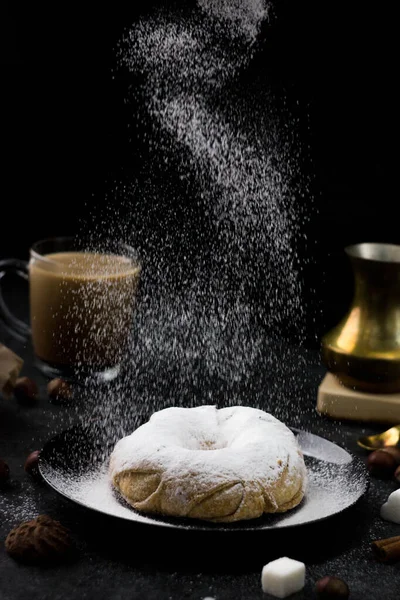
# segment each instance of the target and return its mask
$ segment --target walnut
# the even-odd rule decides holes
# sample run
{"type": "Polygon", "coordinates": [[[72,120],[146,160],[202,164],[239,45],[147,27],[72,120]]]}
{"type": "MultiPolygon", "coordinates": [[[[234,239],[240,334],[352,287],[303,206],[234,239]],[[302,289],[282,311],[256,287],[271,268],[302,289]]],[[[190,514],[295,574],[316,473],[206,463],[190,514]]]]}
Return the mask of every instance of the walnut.
{"type": "Polygon", "coordinates": [[[73,556],[73,544],[68,530],[57,521],[46,515],[41,515],[31,521],[25,522],[10,531],[5,541],[5,547],[7,551],[13,558],[22,562],[38,564],[45,564],[63,561],[73,556]]]}

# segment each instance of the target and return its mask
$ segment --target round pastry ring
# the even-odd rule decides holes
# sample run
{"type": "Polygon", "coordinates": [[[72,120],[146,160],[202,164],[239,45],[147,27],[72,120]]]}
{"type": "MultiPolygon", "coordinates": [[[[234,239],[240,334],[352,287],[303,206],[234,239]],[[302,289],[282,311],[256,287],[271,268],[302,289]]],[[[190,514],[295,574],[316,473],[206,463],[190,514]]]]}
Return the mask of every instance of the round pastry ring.
{"type": "Polygon", "coordinates": [[[369,483],[368,473],[363,462],[343,448],[328,440],[312,433],[292,428],[304,454],[309,474],[309,484],[307,494],[300,505],[288,512],[264,516],[258,519],[233,523],[213,523],[191,519],[157,517],[140,514],[129,506],[113,488],[108,476],[108,458],[114,448],[115,440],[101,442],[102,436],[98,430],[78,425],[55,436],[44,445],[39,460],[39,469],[43,478],[55,491],[75,503],[103,514],[125,520],[154,526],[193,530],[226,531],[249,531],[277,529],[304,525],[337,515],[355,504],[367,491],[369,483]],[[91,497],[87,496],[89,488],[95,490],[91,497]],[[324,502],[324,495],[329,498],[329,502],[324,502]]]}

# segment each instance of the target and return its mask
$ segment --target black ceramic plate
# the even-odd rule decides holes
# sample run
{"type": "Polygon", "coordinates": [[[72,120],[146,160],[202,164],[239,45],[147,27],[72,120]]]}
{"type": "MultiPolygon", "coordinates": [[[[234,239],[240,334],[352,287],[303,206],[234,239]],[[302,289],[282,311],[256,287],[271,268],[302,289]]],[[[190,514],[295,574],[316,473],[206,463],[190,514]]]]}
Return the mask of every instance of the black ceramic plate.
{"type": "Polygon", "coordinates": [[[265,516],[257,519],[230,524],[216,524],[199,520],[157,517],[140,514],[130,507],[112,487],[107,474],[108,460],[115,442],[103,443],[101,433],[81,426],[76,426],[58,435],[46,443],[41,453],[39,467],[44,480],[59,493],[73,501],[90,509],[112,516],[131,521],[166,527],[183,529],[240,531],[247,530],[265,530],[303,525],[327,518],[339,513],[356,503],[368,488],[368,476],[363,462],[335,444],[321,437],[299,430],[293,430],[303,451],[308,470],[309,480],[306,496],[298,507],[283,514],[265,516]]]}

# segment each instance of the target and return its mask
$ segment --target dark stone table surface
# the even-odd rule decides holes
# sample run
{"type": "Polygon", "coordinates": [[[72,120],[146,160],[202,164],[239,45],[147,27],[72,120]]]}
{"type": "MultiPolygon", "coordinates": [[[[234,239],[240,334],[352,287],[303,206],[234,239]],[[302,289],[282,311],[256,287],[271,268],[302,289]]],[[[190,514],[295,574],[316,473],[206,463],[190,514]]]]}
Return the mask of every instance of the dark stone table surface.
{"type": "MultiPolygon", "coordinates": [[[[335,575],[346,580],[350,588],[352,600],[398,600],[400,593],[400,563],[390,565],[377,562],[370,549],[371,540],[400,535],[400,526],[381,520],[379,513],[381,505],[398,485],[395,481],[371,480],[368,492],[357,504],[343,513],[319,523],[278,531],[220,533],[165,529],[137,523],[127,523],[92,512],[61,497],[44,483],[32,481],[23,468],[25,458],[31,451],[41,448],[48,439],[71,424],[80,411],[51,403],[46,394],[46,381],[33,369],[31,348],[22,348],[2,330],[0,340],[20,353],[25,360],[23,374],[33,376],[40,385],[40,398],[29,406],[0,397],[0,455],[11,468],[11,484],[0,492],[0,599],[5,600],[156,600],[200,600],[209,597],[219,600],[265,600],[270,597],[262,593],[260,579],[262,566],[270,560],[284,555],[306,562],[306,587],[294,599],[314,598],[314,583],[324,575],[335,575]],[[3,541],[12,527],[39,514],[48,514],[70,528],[79,550],[78,558],[70,564],[45,568],[18,564],[6,553],[3,541]]],[[[283,417],[288,425],[302,428],[327,438],[366,460],[366,454],[355,444],[359,434],[380,431],[382,425],[332,421],[318,415],[315,409],[317,388],[325,372],[315,351],[293,347],[282,356],[282,368],[269,373],[276,381],[268,381],[268,365],[258,381],[254,376],[252,394],[257,385],[265,387],[265,409],[283,417]],[[267,393],[280,388],[281,394],[267,393]]]]}

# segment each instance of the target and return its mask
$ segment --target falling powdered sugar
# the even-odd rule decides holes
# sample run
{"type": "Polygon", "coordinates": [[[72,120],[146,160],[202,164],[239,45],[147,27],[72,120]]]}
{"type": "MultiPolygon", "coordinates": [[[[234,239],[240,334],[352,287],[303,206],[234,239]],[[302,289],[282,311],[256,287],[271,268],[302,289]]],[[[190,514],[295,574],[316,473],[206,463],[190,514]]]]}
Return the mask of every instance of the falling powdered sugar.
{"type": "MultiPolygon", "coordinates": [[[[110,430],[110,438],[137,418],[145,420],[155,411],[170,406],[193,406],[218,402],[219,406],[244,404],[269,409],[268,396],[275,402],[274,413],[285,420],[295,414],[288,400],[298,400],[298,389],[288,391],[292,366],[283,343],[293,332],[301,338],[304,332],[304,314],[302,268],[298,253],[308,209],[302,200],[307,193],[307,183],[299,170],[294,121],[286,128],[282,106],[278,109],[271,89],[246,76],[262,45],[262,38],[271,18],[271,4],[263,0],[198,0],[197,5],[150,10],[126,30],[117,48],[117,63],[113,73],[127,84],[125,104],[133,107],[128,131],[136,131],[135,162],[124,167],[124,178],[111,181],[108,206],[97,216],[99,232],[110,238],[122,240],[135,248],[143,259],[140,296],[133,315],[131,345],[122,359],[127,365],[126,378],[117,383],[111,397],[98,390],[84,402],[110,430]],[[267,373],[268,391],[260,377],[267,373]]],[[[96,218],[91,219],[95,234],[96,218]]]]}
{"type": "Polygon", "coordinates": [[[235,30],[241,35],[245,35],[250,41],[254,41],[259,31],[260,25],[268,16],[270,5],[263,0],[198,0],[198,4],[202,8],[209,14],[223,21],[229,21],[232,25],[231,30],[234,35],[235,30]]]}

